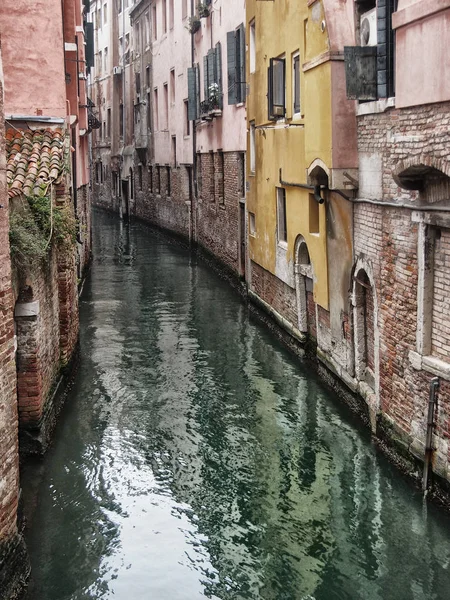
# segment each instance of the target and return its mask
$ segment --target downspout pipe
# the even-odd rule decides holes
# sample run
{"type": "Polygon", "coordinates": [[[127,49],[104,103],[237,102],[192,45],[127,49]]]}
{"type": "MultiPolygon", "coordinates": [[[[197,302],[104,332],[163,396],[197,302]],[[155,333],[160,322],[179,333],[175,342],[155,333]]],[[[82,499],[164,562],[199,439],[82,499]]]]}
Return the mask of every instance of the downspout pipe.
{"type": "Polygon", "coordinates": [[[295,187],[308,190],[313,191],[314,198],[319,204],[323,204],[325,200],[320,193],[321,189],[325,189],[318,185],[311,185],[307,184],[299,183],[288,182],[282,179],[282,170],[280,167],[279,172],[279,182],[281,186],[288,187],[295,187]]]}
{"type": "Polygon", "coordinates": [[[428,408],[427,428],[425,449],[424,466],[422,484],[422,489],[425,494],[427,492],[430,466],[434,449],[433,444],[433,435],[435,427],[434,417],[435,415],[435,410],[437,403],[437,396],[440,382],[438,376],[431,379],[430,384],[428,408]]]}

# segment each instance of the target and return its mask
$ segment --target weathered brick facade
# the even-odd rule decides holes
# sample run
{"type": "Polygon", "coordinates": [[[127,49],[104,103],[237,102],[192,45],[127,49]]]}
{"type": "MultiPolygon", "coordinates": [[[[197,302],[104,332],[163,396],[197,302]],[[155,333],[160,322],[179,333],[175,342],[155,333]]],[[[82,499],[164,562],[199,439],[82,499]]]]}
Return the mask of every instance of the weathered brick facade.
{"type": "Polygon", "coordinates": [[[239,221],[240,201],[245,194],[243,187],[242,170],[242,152],[210,152],[197,155],[197,177],[199,184],[199,196],[196,206],[196,239],[199,244],[214,255],[225,265],[238,275],[240,267],[240,252],[239,243],[240,225],[239,221]]]}
{"type": "MultiPolygon", "coordinates": [[[[330,313],[314,303],[312,292],[306,292],[306,319],[308,336],[316,341],[320,360],[354,392],[360,396],[370,409],[372,429],[406,456],[424,459],[430,380],[437,375],[440,381],[439,400],[435,415],[433,471],[445,480],[450,481],[450,301],[450,217],[448,210],[450,163],[447,158],[450,141],[450,103],[444,103],[401,110],[393,108],[374,114],[361,114],[358,118],[358,141],[361,160],[361,187],[353,207],[353,269],[348,274],[348,304],[342,316],[341,340],[332,337],[330,313]],[[408,190],[401,187],[411,179],[411,173],[422,176],[421,190],[408,190]]],[[[251,266],[251,289],[295,328],[298,323],[298,306],[295,289],[252,261],[251,266]]]]}
{"type": "MultiPolygon", "coordinates": [[[[450,224],[447,219],[450,166],[447,155],[450,139],[450,103],[443,103],[402,109],[390,109],[379,114],[363,115],[358,118],[358,150],[365,156],[372,156],[380,166],[380,181],[374,183],[381,191],[383,201],[401,203],[412,208],[383,207],[366,204],[356,204],[354,216],[355,257],[363,256],[372,269],[378,308],[378,314],[374,324],[379,336],[379,408],[395,430],[400,443],[410,449],[419,459],[423,459],[430,380],[437,374],[440,378],[439,407],[436,413],[434,471],[446,479],[450,479],[450,455],[448,441],[450,433],[449,406],[449,378],[445,371],[450,367],[449,309],[448,298],[450,274],[446,268],[450,259],[450,224]],[[421,190],[408,190],[401,186],[404,179],[417,174],[422,172],[421,190]],[[431,272],[431,283],[424,292],[424,269],[431,272]],[[421,230],[433,239],[426,247],[421,239],[421,230]],[[420,302],[421,294],[429,301],[420,302]],[[421,268],[421,254],[426,266],[421,268]],[[423,321],[429,322],[426,333],[423,321]]],[[[375,357],[377,341],[374,337],[375,357]]]]}
{"type": "MultiPolygon", "coordinates": [[[[28,565],[25,547],[17,526],[17,514],[19,495],[18,418],[16,392],[16,374],[13,308],[14,304],[11,275],[11,268],[9,250],[9,242],[8,197],[6,185],[6,174],[5,145],[3,111],[3,83],[0,79],[0,251],[0,599],[3,600],[10,597],[20,589],[28,572],[28,565]]],[[[1,72],[1,55],[0,57],[0,74],[1,72]]]]}
{"type": "Polygon", "coordinates": [[[170,231],[189,239],[191,230],[190,193],[192,186],[189,182],[190,170],[187,166],[181,165],[175,168],[165,165],[152,164],[146,167],[142,167],[142,186],[138,168],[135,170],[134,183],[134,198],[132,204],[132,214],[170,231]]]}

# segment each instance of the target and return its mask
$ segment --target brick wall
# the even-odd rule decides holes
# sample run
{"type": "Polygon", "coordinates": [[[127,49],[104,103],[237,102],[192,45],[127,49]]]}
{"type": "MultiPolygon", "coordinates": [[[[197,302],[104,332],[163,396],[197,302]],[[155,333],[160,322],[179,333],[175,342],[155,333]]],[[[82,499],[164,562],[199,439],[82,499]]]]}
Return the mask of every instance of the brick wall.
{"type": "Polygon", "coordinates": [[[228,267],[236,273],[239,273],[239,201],[243,194],[240,178],[241,160],[241,152],[213,153],[197,154],[197,176],[201,184],[199,188],[199,197],[196,207],[196,222],[197,242],[213,254],[228,267]]]}
{"type": "Polygon", "coordinates": [[[433,303],[431,340],[432,344],[432,353],[443,360],[450,362],[450,274],[449,270],[450,262],[450,230],[446,229],[440,229],[440,238],[435,243],[434,266],[434,286],[433,303]]]}
{"type": "MultiPolygon", "coordinates": [[[[251,272],[252,290],[263,300],[277,311],[283,317],[296,327],[298,323],[296,297],[295,289],[291,288],[277,277],[251,260],[251,272]]],[[[314,309],[314,324],[315,322],[315,307],[314,309]]]]}
{"type": "Polygon", "coordinates": [[[188,238],[190,234],[189,172],[187,166],[169,167],[165,165],[150,164],[142,169],[142,190],[140,188],[137,168],[135,172],[135,194],[133,214],[158,226],[182,236],[188,238]]]}
{"type": "Polygon", "coordinates": [[[81,278],[91,259],[92,245],[92,241],[91,237],[92,233],[91,224],[91,195],[88,184],[77,189],[77,218],[79,223],[80,241],[77,245],[78,251],[78,262],[79,268],[78,273],[78,277],[81,278]]]}
{"type": "MultiPolygon", "coordinates": [[[[412,220],[412,210],[357,203],[354,208],[354,245],[356,258],[362,257],[373,273],[374,288],[378,309],[375,326],[379,333],[379,407],[397,431],[396,435],[418,458],[423,458],[429,385],[433,374],[414,363],[410,355],[416,351],[416,337],[418,329],[418,224],[412,220]]],[[[360,152],[381,157],[381,200],[407,203],[416,202],[422,205],[443,199],[448,185],[438,185],[433,181],[423,193],[401,189],[394,178],[414,163],[433,166],[448,175],[450,171],[447,160],[448,146],[450,142],[450,103],[397,110],[389,110],[383,113],[358,117],[358,143],[360,152]]],[[[434,353],[449,363],[450,337],[450,304],[448,300],[450,289],[450,276],[446,267],[450,264],[450,236],[448,230],[441,228],[441,238],[435,242],[432,344],[434,353]]],[[[441,379],[435,438],[435,471],[450,480],[449,455],[450,418],[450,382],[441,379]]],[[[369,330],[367,344],[376,345],[369,330]]]]}
{"type": "MultiPolygon", "coordinates": [[[[27,557],[23,541],[17,530],[17,515],[19,492],[18,420],[16,393],[16,370],[14,346],[14,321],[13,316],[14,302],[11,278],[11,270],[9,250],[9,239],[8,198],[6,184],[6,167],[3,110],[3,83],[0,77],[0,206],[0,278],[0,483],[0,595],[8,596],[19,590],[22,581],[28,571],[27,557]]],[[[1,72],[1,52],[0,54],[0,74],[1,72]]]]}

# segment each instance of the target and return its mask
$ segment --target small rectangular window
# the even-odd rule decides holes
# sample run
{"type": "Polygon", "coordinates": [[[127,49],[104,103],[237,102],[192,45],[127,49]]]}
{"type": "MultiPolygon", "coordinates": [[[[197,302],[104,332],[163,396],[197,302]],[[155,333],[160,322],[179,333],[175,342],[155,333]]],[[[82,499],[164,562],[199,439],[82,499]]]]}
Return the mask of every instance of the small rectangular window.
{"type": "Polygon", "coordinates": [[[111,108],[108,108],[107,111],[107,137],[110,138],[111,136],[111,108]]]}
{"type": "Polygon", "coordinates": [[[253,20],[250,24],[250,53],[249,51],[250,57],[249,63],[250,69],[250,73],[254,73],[256,70],[256,38],[255,21],[253,20]]]}
{"type": "Polygon", "coordinates": [[[142,165],[138,165],[138,172],[139,190],[141,190],[142,192],[143,186],[143,170],[142,165]]]}
{"type": "Polygon", "coordinates": [[[318,234],[320,232],[319,227],[319,204],[316,200],[313,194],[309,194],[309,232],[314,234],[318,234]]]}
{"type": "Polygon", "coordinates": [[[153,118],[154,126],[154,130],[157,131],[159,130],[159,121],[158,98],[158,90],[157,87],[154,91],[154,113],[153,118]]]}
{"type": "Polygon", "coordinates": [[[158,164],[156,167],[156,194],[160,195],[161,193],[161,168],[158,164]]]}
{"type": "Polygon", "coordinates": [[[254,121],[250,123],[250,148],[249,146],[250,154],[250,173],[254,174],[256,165],[256,136],[255,123],[254,121]]]}
{"type": "Polygon", "coordinates": [[[149,191],[152,195],[153,191],[153,167],[151,164],[148,168],[149,186],[149,191]]]}
{"type": "Polygon", "coordinates": [[[287,242],[287,230],[286,207],[286,193],[284,188],[276,188],[277,210],[277,238],[279,242],[287,242]]]}
{"type": "Polygon", "coordinates": [[[150,43],[150,21],[149,14],[147,11],[145,14],[145,43],[146,47],[148,47],[150,43]]]}
{"type": "Polygon", "coordinates": [[[153,40],[157,40],[158,33],[157,24],[157,9],[156,5],[154,5],[152,11],[152,28],[153,40]]]}
{"type": "Polygon", "coordinates": [[[106,25],[107,23],[107,4],[105,3],[103,7],[103,24],[106,25]]]}
{"type": "Polygon", "coordinates": [[[182,0],[182,18],[183,20],[187,18],[188,12],[188,0],[182,0]]]}
{"type": "Polygon", "coordinates": [[[254,236],[255,236],[256,232],[256,218],[254,213],[249,212],[248,214],[249,218],[249,235],[254,236]]]}
{"type": "Polygon", "coordinates": [[[269,120],[276,120],[285,117],[285,58],[271,58],[268,73],[268,92],[269,114],[269,120]]]}
{"type": "Polygon", "coordinates": [[[166,193],[167,197],[170,197],[171,195],[171,170],[170,166],[167,166],[166,168],[167,180],[167,188],[166,193]]]}
{"type": "Polygon", "coordinates": [[[300,114],[300,65],[299,54],[295,54],[293,58],[293,76],[292,80],[293,90],[293,114],[300,114]]]}
{"type": "Polygon", "coordinates": [[[184,100],[184,136],[189,136],[190,134],[190,129],[189,110],[189,104],[188,100],[184,100]]]}
{"type": "Polygon", "coordinates": [[[124,119],[124,114],[123,105],[122,102],[119,106],[119,120],[120,136],[122,139],[123,135],[124,119]]]}
{"type": "Polygon", "coordinates": [[[171,105],[175,104],[175,69],[170,70],[170,99],[171,105]]]}
{"type": "Polygon", "coordinates": [[[162,28],[163,34],[167,33],[167,0],[162,0],[162,28]]]}
{"type": "Polygon", "coordinates": [[[175,168],[176,168],[177,164],[177,153],[176,136],[172,136],[172,162],[175,168]]]}
{"type": "Polygon", "coordinates": [[[174,0],[169,0],[169,28],[172,29],[173,29],[174,25],[174,0]]]}
{"type": "Polygon", "coordinates": [[[167,129],[168,127],[168,109],[169,111],[168,104],[168,84],[164,82],[163,86],[164,98],[163,97],[164,105],[164,117],[163,128],[167,129]]]}

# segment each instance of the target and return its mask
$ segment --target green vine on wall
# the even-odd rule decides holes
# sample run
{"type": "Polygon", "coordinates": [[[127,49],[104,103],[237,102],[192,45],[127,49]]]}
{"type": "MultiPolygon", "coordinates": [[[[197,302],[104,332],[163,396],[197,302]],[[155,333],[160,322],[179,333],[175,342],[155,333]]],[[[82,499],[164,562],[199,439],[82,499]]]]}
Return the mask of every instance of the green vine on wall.
{"type": "Polygon", "coordinates": [[[26,273],[43,261],[48,255],[49,249],[55,245],[64,250],[69,250],[76,241],[76,220],[69,205],[58,206],[52,205],[51,194],[44,188],[41,195],[17,199],[11,204],[9,228],[9,234],[12,265],[19,273],[26,273]]]}

